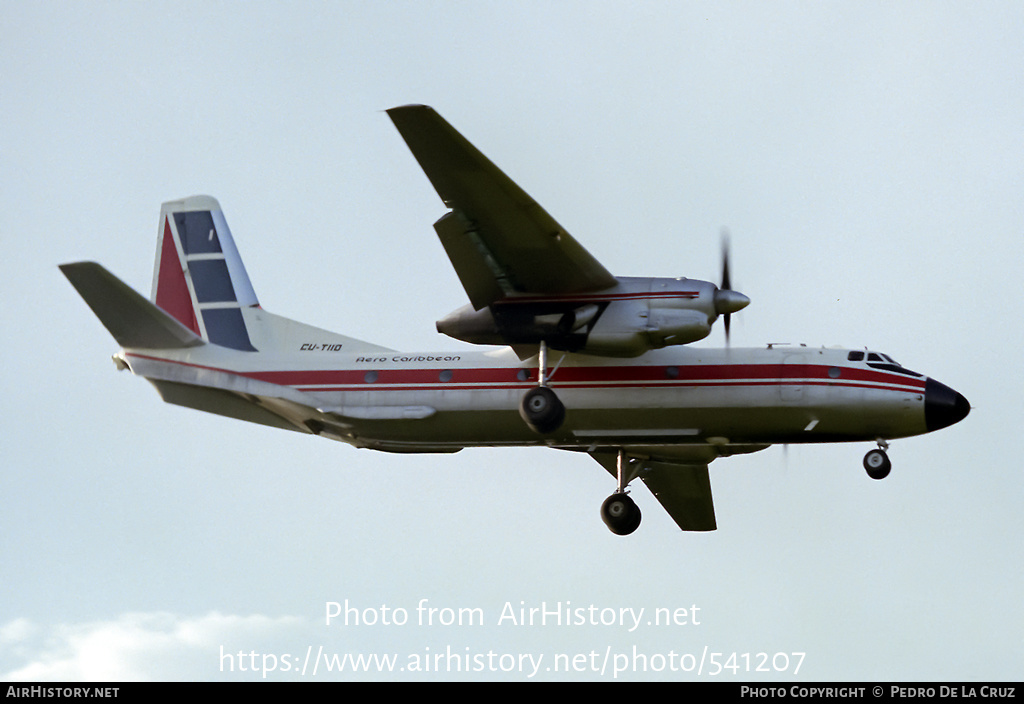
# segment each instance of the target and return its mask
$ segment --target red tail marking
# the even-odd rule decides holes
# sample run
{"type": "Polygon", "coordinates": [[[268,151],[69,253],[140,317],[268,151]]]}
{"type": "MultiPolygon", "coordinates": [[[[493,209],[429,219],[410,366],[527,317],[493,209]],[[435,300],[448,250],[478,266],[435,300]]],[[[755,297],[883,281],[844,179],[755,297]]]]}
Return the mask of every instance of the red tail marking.
{"type": "Polygon", "coordinates": [[[160,262],[160,267],[155,304],[197,334],[200,334],[187,285],[169,224],[169,219],[165,219],[165,225],[160,262]]]}

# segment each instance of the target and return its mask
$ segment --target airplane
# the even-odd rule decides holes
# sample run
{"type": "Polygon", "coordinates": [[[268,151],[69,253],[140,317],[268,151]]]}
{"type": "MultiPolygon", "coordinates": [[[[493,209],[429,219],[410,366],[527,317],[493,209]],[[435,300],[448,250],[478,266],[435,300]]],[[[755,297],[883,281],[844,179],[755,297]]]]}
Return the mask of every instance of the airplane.
{"type": "Polygon", "coordinates": [[[261,307],[218,202],[210,196],[194,196],[162,204],[150,300],[94,262],[61,264],[60,269],[122,348],[112,357],[117,367],[149,380],[165,402],[268,426],[324,437],[362,448],[401,453],[452,453],[467,447],[542,446],[588,454],[613,476],[616,488],[600,507],[601,519],[615,535],[628,535],[638,528],[642,515],[628,488],[639,477],[684,532],[717,529],[708,465],[717,458],[761,451],[774,444],[874,441],[862,464],[870,477],[880,480],[889,474],[888,441],[932,432],[963,420],[971,409],[964,395],[873,350],[778,345],[741,349],[729,346],[730,319],[751,301],[731,288],[728,247],[723,246],[720,284],[689,278],[614,277],[539,205],[431,108],[412,104],[386,111],[448,210],[433,225],[471,303],[437,320],[436,330],[461,341],[488,347],[482,351],[402,352],[273,315],[261,307]],[[715,349],[688,345],[706,337],[721,318],[727,346],[715,349]]]}

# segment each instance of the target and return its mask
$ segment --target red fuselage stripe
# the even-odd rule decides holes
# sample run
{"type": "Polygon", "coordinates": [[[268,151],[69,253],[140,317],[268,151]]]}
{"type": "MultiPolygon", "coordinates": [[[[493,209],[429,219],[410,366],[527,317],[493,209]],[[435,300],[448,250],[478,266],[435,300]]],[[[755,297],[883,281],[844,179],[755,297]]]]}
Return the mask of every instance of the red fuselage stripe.
{"type": "MultiPolygon", "coordinates": [[[[867,369],[829,365],[734,364],[729,365],[682,365],[566,367],[557,370],[550,380],[553,387],[572,388],[654,388],[665,387],[805,385],[874,388],[923,394],[925,378],[867,369]]],[[[131,352],[134,357],[223,372],[306,391],[405,390],[486,390],[533,387],[536,383],[536,370],[529,369],[530,377],[522,380],[519,375],[525,368],[457,368],[401,369],[368,367],[363,369],[241,372],[163,359],[131,352]],[[440,377],[441,372],[447,372],[444,382],[440,377]]]]}

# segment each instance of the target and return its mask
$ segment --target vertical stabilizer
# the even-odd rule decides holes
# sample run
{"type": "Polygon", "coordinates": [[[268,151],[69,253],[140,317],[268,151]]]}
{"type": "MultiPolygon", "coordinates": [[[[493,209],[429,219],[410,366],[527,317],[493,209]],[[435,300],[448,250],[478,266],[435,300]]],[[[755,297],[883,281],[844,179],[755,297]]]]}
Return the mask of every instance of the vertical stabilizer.
{"type": "Polygon", "coordinates": [[[258,306],[258,301],[235,245],[219,203],[210,196],[193,196],[180,200],[167,202],[162,205],[159,225],[152,295],[152,300],[162,309],[205,340],[226,347],[242,351],[255,351],[241,309],[258,306]]]}

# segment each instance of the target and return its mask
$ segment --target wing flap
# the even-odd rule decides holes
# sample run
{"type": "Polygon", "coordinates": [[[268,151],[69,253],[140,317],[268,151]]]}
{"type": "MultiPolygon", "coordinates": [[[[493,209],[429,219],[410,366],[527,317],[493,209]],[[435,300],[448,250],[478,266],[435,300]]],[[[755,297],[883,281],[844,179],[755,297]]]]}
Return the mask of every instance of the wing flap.
{"type": "Polygon", "coordinates": [[[435,230],[474,308],[478,311],[506,295],[506,288],[511,286],[507,280],[507,273],[501,270],[485,251],[479,239],[474,240],[467,232],[467,223],[459,212],[452,211],[446,214],[434,224],[435,230]]]}
{"type": "Polygon", "coordinates": [[[683,465],[661,462],[647,461],[639,476],[681,529],[685,531],[712,531],[717,529],[709,473],[707,465],[683,465]]]}
{"type": "MultiPolygon", "coordinates": [[[[448,234],[447,252],[453,247],[469,256],[453,263],[471,297],[478,286],[474,276],[492,263],[500,269],[501,275],[516,292],[535,294],[557,294],[601,290],[615,285],[616,279],[552,218],[545,210],[429,106],[414,105],[389,109],[388,114],[442,200],[451,209],[459,212],[467,226],[460,236],[454,230],[448,234]],[[481,246],[473,242],[450,245],[459,236],[472,240],[477,237],[481,246]]],[[[492,303],[498,287],[472,301],[479,309],[482,298],[492,303]]]]}

